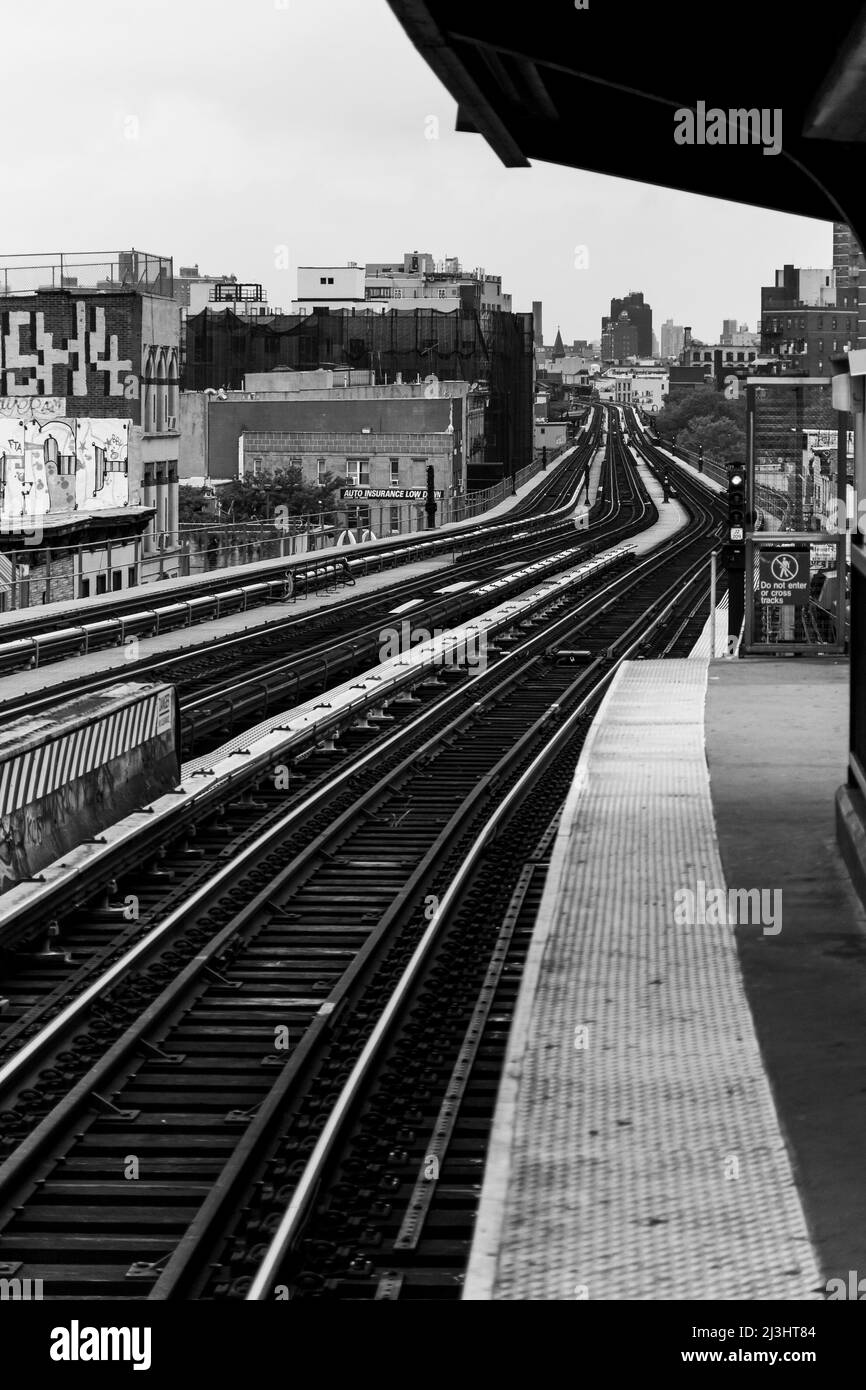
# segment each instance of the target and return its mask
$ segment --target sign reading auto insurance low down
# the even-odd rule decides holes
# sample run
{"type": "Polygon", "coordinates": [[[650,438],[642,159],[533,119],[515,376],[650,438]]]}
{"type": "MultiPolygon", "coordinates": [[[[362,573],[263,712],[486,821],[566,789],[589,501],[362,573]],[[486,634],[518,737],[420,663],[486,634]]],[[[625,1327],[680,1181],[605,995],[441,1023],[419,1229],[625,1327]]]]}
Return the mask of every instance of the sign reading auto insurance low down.
{"type": "Polygon", "coordinates": [[[771,605],[805,605],[809,600],[810,570],[810,551],[808,547],[793,549],[761,549],[759,553],[759,570],[758,593],[760,603],[771,605]]]}
{"type": "MultiPolygon", "coordinates": [[[[343,487],[340,492],[341,499],[346,500],[404,501],[411,500],[425,501],[427,497],[427,491],[426,487],[412,488],[400,488],[396,487],[376,488],[365,486],[343,487]]],[[[435,500],[442,500],[444,496],[444,490],[436,489],[433,494],[435,500]]]]}

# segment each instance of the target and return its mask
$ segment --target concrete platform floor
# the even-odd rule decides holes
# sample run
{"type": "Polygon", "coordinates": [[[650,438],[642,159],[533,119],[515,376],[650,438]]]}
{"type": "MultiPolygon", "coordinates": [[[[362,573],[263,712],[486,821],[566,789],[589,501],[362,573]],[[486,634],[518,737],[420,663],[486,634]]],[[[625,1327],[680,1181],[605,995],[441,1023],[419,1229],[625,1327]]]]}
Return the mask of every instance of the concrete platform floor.
{"type": "Polygon", "coordinates": [[[846,1278],[850,1269],[866,1277],[866,918],[836,845],[834,795],[846,776],[848,724],[848,661],[814,657],[775,659],[756,657],[710,663],[705,714],[706,751],[720,855],[728,885],[781,890],[781,931],[773,937],[747,925],[734,928],[745,988],[815,1249],[827,1278],[846,1278]]]}

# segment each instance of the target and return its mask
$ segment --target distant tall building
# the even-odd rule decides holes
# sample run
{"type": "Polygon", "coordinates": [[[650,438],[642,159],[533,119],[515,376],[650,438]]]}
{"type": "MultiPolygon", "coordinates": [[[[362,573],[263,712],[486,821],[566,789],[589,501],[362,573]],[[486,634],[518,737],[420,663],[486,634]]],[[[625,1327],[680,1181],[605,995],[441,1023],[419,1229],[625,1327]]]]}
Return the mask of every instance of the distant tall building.
{"type": "Polygon", "coordinates": [[[734,335],[738,330],[738,321],[735,319],[724,319],[720,343],[724,345],[731,341],[734,335]]]}
{"type": "Polygon", "coordinates": [[[858,284],[861,270],[866,268],[866,259],[850,227],[841,222],[833,222],[833,268],[836,273],[836,284],[838,289],[845,289],[858,284]]]}
{"type": "Polygon", "coordinates": [[[537,348],[543,347],[542,314],[542,301],[532,301],[532,310],[534,337],[535,344],[537,348]]]}
{"type": "Polygon", "coordinates": [[[602,321],[602,333],[601,354],[603,361],[614,362],[623,362],[630,357],[645,355],[640,352],[640,335],[638,326],[632,322],[626,310],[621,310],[617,317],[605,317],[602,321]]]}
{"type": "MultiPolygon", "coordinates": [[[[630,321],[637,329],[638,343],[636,355],[648,357],[652,355],[652,310],[650,304],[645,304],[643,292],[630,292],[624,299],[611,299],[610,318],[615,323],[625,311],[630,321]]],[[[605,326],[603,321],[603,332],[605,326]]]]}
{"type": "Polygon", "coordinates": [[[657,336],[654,331],[652,334],[652,356],[655,358],[660,356],[659,345],[657,336]]]}
{"type": "Polygon", "coordinates": [[[676,325],[669,319],[662,324],[661,331],[661,358],[679,358],[684,342],[684,326],[676,325]]]}

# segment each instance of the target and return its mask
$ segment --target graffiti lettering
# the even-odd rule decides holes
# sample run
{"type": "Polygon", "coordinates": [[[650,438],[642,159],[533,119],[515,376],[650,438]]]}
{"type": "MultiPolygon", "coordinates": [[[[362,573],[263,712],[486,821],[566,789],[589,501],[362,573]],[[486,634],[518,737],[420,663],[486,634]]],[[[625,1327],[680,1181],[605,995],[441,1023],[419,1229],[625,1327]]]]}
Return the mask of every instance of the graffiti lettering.
{"type": "Polygon", "coordinates": [[[66,398],[53,396],[35,397],[28,395],[20,396],[12,395],[0,398],[0,419],[30,420],[35,419],[51,419],[61,417],[66,413],[66,398]]]}
{"type": "Polygon", "coordinates": [[[68,336],[58,336],[59,345],[55,346],[55,332],[46,329],[44,311],[10,310],[8,314],[8,331],[0,337],[0,392],[16,397],[44,396],[55,399],[55,387],[62,382],[64,395],[85,396],[89,389],[102,390],[97,373],[102,375],[108,396],[124,397],[125,378],[132,370],[132,361],[119,356],[119,334],[107,332],[105,308],[98,306],[89,309],[83,300],[74,303],[74,324],[70,321],[68,336]]]}

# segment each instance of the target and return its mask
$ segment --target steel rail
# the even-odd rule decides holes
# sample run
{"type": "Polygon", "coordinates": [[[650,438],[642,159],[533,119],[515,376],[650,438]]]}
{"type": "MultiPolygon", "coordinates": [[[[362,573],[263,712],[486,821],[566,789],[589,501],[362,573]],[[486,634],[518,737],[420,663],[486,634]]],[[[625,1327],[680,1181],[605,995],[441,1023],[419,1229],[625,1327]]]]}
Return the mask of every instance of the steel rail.
{"type": "MultiPolygon", "coordinates": [[[[411,989],[416,983],[431,947],[449,920],[449,916],[470,878],[481,855],[505,820],[521,802],[530,788],[571,737],[579,720],[598,700],[623,662],[645,642],[652,631],[658,628],[693,582],[693,576],[684,584],[679,581],[675,593],[652,620],[649,629],[644,629],[597,679],[592,689],[557,729],[546,748],[540,752],[492,812],[468,854],[461,863],[403,973],[383,1009],[335,1103],[307,1161],[306,1166],[246,1296],[246,1301],[263,1301],[272,1290],[277,1273],[300,1230],[338,1136],[354,1106],[363,1083],[411,989]]],[[[597,660],[570,688],[583,683],[601,663],[597,660]]],[[[558,714],[565,696],[547,711],[547,719],[558,714]]],[[[498,767],[486,775],[485,781],[493,781],[498,773],[498,767]]]]}

